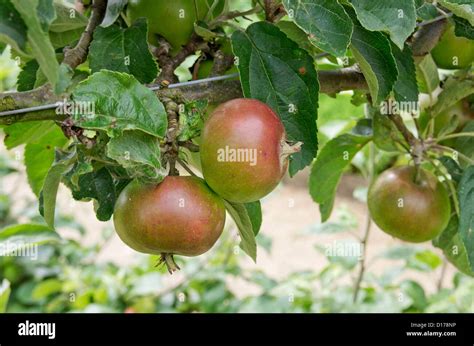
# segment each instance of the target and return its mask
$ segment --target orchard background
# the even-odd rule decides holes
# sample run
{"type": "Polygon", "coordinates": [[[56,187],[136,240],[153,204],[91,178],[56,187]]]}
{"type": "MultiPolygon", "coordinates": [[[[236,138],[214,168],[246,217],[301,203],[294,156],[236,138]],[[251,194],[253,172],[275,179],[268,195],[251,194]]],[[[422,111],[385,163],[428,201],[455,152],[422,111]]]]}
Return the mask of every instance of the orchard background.
{"type": "MultiPolygon", "coordinates": [[[[474,312],[474,112],[472,64],[474,57],[474,4],[469,0],[340,0],[252,0],[104,1],[0,0],[0,126],[4,145],[0,153],[0,280],[0,311],[85,312],[237,312],[474,312]],[[287,175],[276,189],[261,200],[248,204],[226,203],[228,212],[225,230],[210,252],[195,258],[175,256],[181,270],[170,276],[163,266],[156,266],[161,256],[138,254],[119,241],[112,220],[116,200],[130,180],[157,185],[168,175],[200,174],[199,146],[202,126],[218,104],[241,97],[257,99],[271,107],[282,121],[290,144],[302,143],[301,150],[291,156],[287,175]],[[431,240],[414,244],[391,237],[374,224],[367,207],[367,192],[383,171],[406,165],[416,168],[417,179],[431,172],[449,197],[449,221],[431,240]],[[16,256],[23,250],[32,250],[29,256],[16,256]]],[[[418,218],[414,207],[412,217],[400,220],[421,229],[442,213],[434,209],[431,217],[418,218]]]]}

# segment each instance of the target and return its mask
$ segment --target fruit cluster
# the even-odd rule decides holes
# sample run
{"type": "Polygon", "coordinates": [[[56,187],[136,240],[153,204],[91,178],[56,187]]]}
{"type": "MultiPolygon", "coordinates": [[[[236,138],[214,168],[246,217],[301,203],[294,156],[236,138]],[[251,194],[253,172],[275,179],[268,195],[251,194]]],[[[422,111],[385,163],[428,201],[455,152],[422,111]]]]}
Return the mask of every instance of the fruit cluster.
{"type": "Polygon", "coordinates": [[[177,268],[171,255],[197,256],[209,250],[215,243],[223,231],[225,220],[225,209],[223,199],[236,203],[244,203],[257,201],[269,193],[277,186],[287,169],[289,152],[284,127],[277,115],[265,104],[255,99],[234,99],[218,106],[212,113],[205,124],[201,136],[200,157],[204,179],[192,176],[168,176],[159,185],[141,185],[136,182],[130,183],[120,195],[115,207],[114,222],[117,233],[126,244],[137,251],[152,254],[160,254],[170,270],[177,268]]]}

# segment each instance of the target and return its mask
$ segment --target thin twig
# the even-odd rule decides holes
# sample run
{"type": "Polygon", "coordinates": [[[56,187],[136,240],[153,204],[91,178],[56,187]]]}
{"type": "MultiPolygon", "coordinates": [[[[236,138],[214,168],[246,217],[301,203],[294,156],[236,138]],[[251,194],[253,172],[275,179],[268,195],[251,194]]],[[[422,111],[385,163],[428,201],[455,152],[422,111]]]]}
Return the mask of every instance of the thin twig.
{"type": "Polygon", "coordinates": [[[185,162],[178,157],[177,160],[178,163],[192,176],[197,177],[197,176],[189,167],[185,162]]]}
{"type": "Polygon", "coordinates": [[[190,140],[186,141],[182,141],[178,142],[178,145],[181,147],[187,148],[189,151],[194,152],[199,152],[199,146],[195,144],[190,140]]]}
{"type": "Polygon", "coordinates": [[[246,11],[232,11],[225,13],[221,14],[208,24],[211,29],[215,28],[215,27],[223,22],[240,17],[244,17],[253,14],[260,12],[262,9],[260,5],[258,5],[246,11]]]}
{"type": "Polygon", "coordinates": [[[92,7],[92,13],[84,32],[82,34],[77,44],[74,48],[64,48],[64,56],[63,63],[69,65],[73,69],[82,63],[86,60],[90,44],[93,38],[93,33],[96,28],[102,21],[104,17],[106,11],[107,5],[107,0],[94,0],[92,7]]]}
{"type": "Polygon", "coordinates": [[[465,155],[458,151],[452,148],[446,146],[438,145],[434,145],[430,148],[441,150],[439,151],[447,151],[452,153],[456,155],[460,158],[471,164],[474,164],[474,160],[465,155]]]}
{"type": "Polygon", "coordinates": [[[371,213],[368,213],[366,221],[365,230],[364,236],[361,243],[362,251],[362,256],[358,275],[356,281],[354,290],[353,301],[354,303],[357,302],[358,295],[360,291],[361,283],[365,272],[366,266],[365,258],[367,253],[366,249],[370,232],[372,221],[370,214],[371,213]]]}
{"type": "Polygon", "coordinates": [[[443,136],[436,139],[436,142],[440,142],[448,139],[460,137],[474,137],[474,132],[463,132],[459,133],[456,133],[443,136]]]}
{"type": "MultiPolygon", "coordinates": [[[[362,251],[362,256],[358,275],[356,280],[354,289],[353,302],[356,303],[365,271],[366,269],[366,263],[367,247],[369,236],[372,223],[372,219],[369,211],[367,211],[367,216],[364,235],[361,243],[362,251]]],[[[368,177],[367,177],[369,186],[371,185],[375,177],[375,146],[372,141],[369,145],[368,177]]],[[[373,113],[370,105],[366,105],[365,112],[366,118],[373,118],[373,113]]]]}
{"type": "Polygon", "coordinates": [[[443,258],[443,262],[439,279],[438,278],[437,288],[438,293],[442,288],[443,283],[446,272],[447,267],[447,263],[446,259],[443,258]]]}

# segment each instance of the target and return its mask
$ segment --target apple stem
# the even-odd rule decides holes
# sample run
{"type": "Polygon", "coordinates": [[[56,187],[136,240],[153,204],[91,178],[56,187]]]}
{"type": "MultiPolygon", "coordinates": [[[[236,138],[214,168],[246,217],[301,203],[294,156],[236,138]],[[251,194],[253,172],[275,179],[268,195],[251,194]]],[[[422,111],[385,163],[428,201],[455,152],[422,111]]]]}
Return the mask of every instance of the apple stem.
{"type": "Polygon", "coordinates": [[[158,265],[165,264],[169,273],[172,274],[176,271],[181,269],[180,268],[175,262],[173,254],[169,253],[162,253],[161,256],[160,261],[159,259],[158,265]]]}
{"type": "Polygon", "coordinates": [[[300,151],[303,144],[302,142],[297,142],[293,144],[288,143],[287,141],[283,140],[281,144],[282,148],[280,156],[284,159],[291,155],[300,151]]]}

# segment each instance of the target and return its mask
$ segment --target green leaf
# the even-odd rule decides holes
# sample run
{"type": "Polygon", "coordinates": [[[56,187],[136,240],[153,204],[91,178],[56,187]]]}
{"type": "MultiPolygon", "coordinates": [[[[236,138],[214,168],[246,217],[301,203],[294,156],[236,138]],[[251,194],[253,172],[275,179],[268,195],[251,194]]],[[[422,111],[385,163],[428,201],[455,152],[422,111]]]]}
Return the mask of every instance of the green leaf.
{"type": "Polygon", "coordinates": [[[331,0],[284,0],[283,3],[291,19],[309,35],[309,39],[314,45],[327,52],[335,56],[344,56],[351,39],[353,25],[351,20],[342,6],[337,1],[331,0]]]}
{"type": "Polygon", "coordinates": [[[354,22],[354,29],[350,47],[367,81],[372,99],[373,105],[377,105],[388,97],[398,77],[398,72],[395,60],[392,54],[390,42],[382,33],[369,31],[363,28],[354,16],[353,11],[348,11],[354,22]]]}
{"type": "Polygon", "coordinates": [[[241,240],[240,246],[244,252],[248,255],[256,262],[257,250],[255,235],[253,228],[252,222],[250,219],[247,209],[244,204],[233,203],[225,200],[224,201],[225,206],[235,223],[239,231],[240,236],[241,240]]]}
{"type": "Polygon", "coordinates": [[[56,55],[53,47],[49,39],[48,32],[49,23],[53,20],[55,16],[52,1],[28,0],[17,0],[13,2],[16,9],[20,14],[28,29],[27,32],[28,41],[31,47],[33,54],[38,62],[41,70],[54,88],[58,79],[58,71],[59,65],[56,59],[56,55]]]}
{"type": "Polygon", "coordinates": [[[257,202],[253,202],[244,204],[251,222],[252,224],[252,228],[255,235],[256,236],[258,235],[262,222],[262,214],[260,201],[255,201],[257,202]]]}
{"type": "Polygon", "coordinates": [[[440,82],[438,68],[431,55],[432,54],[427,54],[422,60],[417,63],[416,68],[416,76],[420,92],[429,93],[434,92],[439,85],[440,82]]]}
{"type": "MultiPolygon", "coordinates": [[[[454,148],[463,154],[469,157],[474,159],[474,137],[461,137],[457,138],[455,143],[454,148]]],[[[474,121],[470,120],[465,126],[462,130],[461,132],[474,132],[474,121]]]]}
{"type": "Polygon", "coordinates": [[[411,280],[404,280],[400,285],[400,289],[408,296],[412,299],[414,307],[420,311],[424,311],[424,310],[428,304],[426,296],[423,288],[420,284],[415,281],[411,280]]]}
{"type": "Polygon", "coordinates": [[[66,46],[74,46],[74,43],[79,40],[84,30],[85,29],[81,28],[79,29],[75,29],[63,32],[54,32],[50,31],[49,33],[49,37],[52,44],[55,49],[62,48],[66,46]]]}
{"type": "Polygon", "coordinates": [[[8,302],[9,298],[11,292],[10,283],[7,279],[3,279],[3,280],[0,286],[0,313],[2,313],[6,312],[8,302]]]}
{"type": "Polygon", "coordinates": [[[373,119],[374,137],[373,139],[375,144],[379,149],[390,152],[394,152],[400,150],[396,142],[399,141],[406,144],[406,140],[404,138],[390,119],[388,118],[390,115],[381,114],[380,112],[375,112],[373,119]]]}
{"type": "Polygon", "coordinates": [[[194,138],[199,136],[203,125],[207,108],[208,107],[207,100],[198,100],[188,103],[182,108],[180,106],[179,115],[179,121],[178,132],[177,137],[179,141],[186,141],[194,138]]]}
{"type": "Polygon", "coordinates": [[[463,171],[462,169],[459,165],[455,160],[448,156],[444,156],[437,159],[444,165],[444,166],[447,170],[453,180],[457,183],[459,183],[462,177],[463,171]]]}
{"type": "Polygon", "coordinates": [[[109,220],[113,213],[116,200],[118,196],[116,192],[114,181],[108,169],[104,167],[97,171],[80,175],[78,181],[78,189],[72,189],[72,195],[75,200],[88,201],[93,198],[96,202],[94,206],[95,208],[97,219],[101,221],[105,221],[109,220]]]}
{"type": "Polygon", "coordinates": [[[25,51],[26,44],[27,40],[27,28],[23,20],[18,12],[12,4],[11,0],[0,0],[0,42],[4,42],[11,45],[16,51],[25,51]]]}
{"type": "Polygon", "coordinates": [[[51,121],[34,121],[30,122],[21,122],[15,123],[4,128],[5,135],[4,142],[7,149],[10,150],[20,145],[25,144],[32,142],[39,141],[43,135],[45,135],[55,124],[51,121]]]}
{"type": "Polygon", "coordinates": [[[314,61],[306,51],[300,48],[275,26],[265,22],[258,22],[249,26],[245,32],[235,31],[232,37],[232,44],[234,53],[239,59],[238,67],[240,75],[243,92],[246,97],[257,99],[267,104],[278,114],[284,125],[289,141],[299,141],[303,142],[302,150],[290,157],[290,167],[289,171],[291,176],[311,163],[317,152],[317,129],[316,125],[319,85],[314,65],[314,61]]]}
{"type": "Polygon", "coordinates": [[[422,271],[431,271],[437,268],[442,264],[442,260],[437,254],[430,250],[420,250],[415,253],[407,262],[407,267],[410,268],[422,271]]]}
{"type": "Polygon", "coordinates": [[[90,129],[105,130],[111,136],[119,134],[124,130],[131,130],[136,129],[157,137],[164,137],[167,129],[167,116],[163,105],[153,92],[137,81],[134,77],[127,74],[109,71],[101,71],[93,75],[79,84],[73,92],[74,101],[94,106],[94,114],[74,114],[73,118],[77,126],[90,129]]]}
{"type": "Polygon", "coordinates": [[[9,248],[13,251],[25,246],[38,245],[59,241],[60,239],[58,234],[48,226],[40,224],[19,224],[8,226],[0,230],[0,242],[6,250],[9,248]]]}
{"type": "Polygon", "coordinates": [[[398,78],[394,85],[394,92],[396,101],[401,102],[410,102],[414,103],[418,102],[418,87],[416,77],[416,70],[411,49],[407,44],[402,51],[396,46],[392,44],[392,52],[396,62],[398,71],[398,78]]]}
{"type": "Polygon", "coordinates": [[[51,278],[52,279],[47,279],[38,283],[32,292],[32,298],[36,300],[40,300],[46,298],[52,294],[56,293],[61,292],[63,286],[63,282],[59,279],[51,278]]]}
{"type": "Polygon", "coordinates": [[[159,139],[140,131],[124,131],[122,135],[110,139],[107,145],[107,156],[115,160],[124,167],[131,178],[137,178],[146,183],[160,183],[166,174],[166,170],[162,168],[160,158],[160,146],[159,139]]]}
{"type": "Polygon", "coordinates": [[[469,21],[470,25],[474,27],[474,3],[470,0],[441,0],[438,2],[459,17],[463,18],[469,21]]]}
{"type": "Polygon", "coordinates": [[[99,25],[102,27],[107,27],[113,24],[117,19],[124,8],[128,1],[129,0],[108,0],[106,12],[103,20],[101,24],[99,25]]]}
{"type": "Polygon", "coordinates": [[[453,17],[455,24],[455,35],[459,37],[463,37],[467,38],[471,40],[474,40],[474,26],[471,25],[468,20],[464,19],[455,15],[453,17]]]}
{"type": "MultiPolygon", "coordinates": [[[[54,5],[53,0],[36,0],[38,4],[37,5],[36,10],[38,19],[44,32],[48,31],[51,25],[51,24],[57,17],[54,5]]],[[[30,0],[25,0],[28,1],[30,0]]]]}
{"type": "Polygon", "coordinates": [[[148,48],[147,37],[147,24],[145,18],[140,18],[129,28],[123,29],[116,25],[110,26],[106,28],[98,27],[94,33],[94,39],[91,44],[90,49],[90,66],[93,73],[98,72],[103,69],[120,72],[124,72],[133,75],[136,79],[142,83],[150,83],[157,77],[157,66],[148,48]]]}
{"type": "Polygon", "coordinates": [[[72,165],[76,159],[76,151],[66,152],[57,149],[55,152],[55,160],[48,172],[44,181],[43,187],[40,194],[40,206],[39,204],[40,213],[44,218],[47,224],[52,228],[54,228],[55,209],[56,203],[56,197],[62,175],[72,168],[72,165]]]}
{"type": "Polygon", "coordinates": [[[311,169],[309,180],[309,186],[310,194],[315,202],[323,206],[322,213],[322,222],[324,222],[329,218],[334,200],[337,187],[344,170],[352,160],[356,153],[362,149],[372,138],[370,135],[363,135],[351,133],[347,133],[334,138],[327,143],[322,149],[319,154],[311,169]]]}
{"type": "Polygon", "coordinates": [[[464,79],[460,80],[456,78],[449,78],[445,83],[443,87],[443,91],[438,95],[438,99],[436,103],[432,108],[431,113],[433,117],[444,111],[464,98],[474,93],[474,80],[470,79],[464,79]]]}
{"type": "Polygon", "coordinates": [[[66,91],[72,83],[72,79],[74,75],[74,70],[68,65],[64,63],[61,63],[58,70],[58,82],[55,87],[53,91],[57,94],[60,94],[66,92],[66,91]]]}
{"type": "Polygon", "coordinates": [[[25,147],[24,160],[29,184],[33,192],[34,192],[38,197],[42,188],[47,174],[54,160],[55,147],[62,148],[68,141],[62,132],[61,129],[54,124],[50,124],[51,127],[45,131],[46,133],[37,140],[30,141],[25,147]]]}
{"type": "Polygon", "coordinates": [[[54,2],[54,7],[56,14],[56,18],[49,27],[50,31],[58,33],[62,33],[67,32],[73,30],[82,29],[86,26],[88,21],[86,17],[76,10],[73,5],[69,5],[62,3],[54,2]]]}
{"type": "Polygon", "coordinates": [[[439,16],[439,14],[437,8],[432,4],[423,2],[422,6],[418,8],[417,9],[417,14],[420,19],[426,21],[431,20],[439,16]]]}
{"type": "Polygon", "coordinates": [[[412,34],[416,26],[416,10],[413,0],[350,0],[357,14],[357,17],[362,25],[368,30],[373,31],[383,31],[388,33],[392,41],[402,50],[406,39],[412,34]]]}
{"type": "Polygon", "coordinates": [[[474,166],[466,168],[460,181],[458,188],[458,194],[460,210],[459,227],[459,233],[467,251],[467,255],[470,263],[471,272],[474,272],[474,166]]]}
{"type": "Polygon", "coordinates": [[[312,56],[322,52],[319,48],[315,47],[309,40],[308,35],[299,27],[293,22],[284,20],[281,20],[275,24],[280,30],[286,34],[288,38],[296,43],[298,43],[299,47],[305,50],[312,56]]]}
{"type": "Polygon", "coordinates": [[[20,91],[26,91],[34,89],[34,85],[36,80],[36,75],[37,71],[39,68],[38,62],[35,60],[29,60],[23,67],[18,77],[18,81],[17,90],[20,91]]]}
{"type": "Polygon", "coordinates": [[[194,31],[197,35],[201,37],[206,41],[210,41],[214,39],[220,35],[218,33],[213,31],[209,29],[206,23],[202,21],[199,21],[194,23],[194,31]]]}
{"type": "Polygon", "coordinates": [[[472,269],[474,265],[470,263],[465,244],[464,243],[459,232],[459,221],[457,217],[453,216],[445,230],[435,239],[433,241],[433,245],[443,250],[443,253],[450,263],[451,263],[462,272],[469,275],[474,276],[474,272],[472,269]]]}

